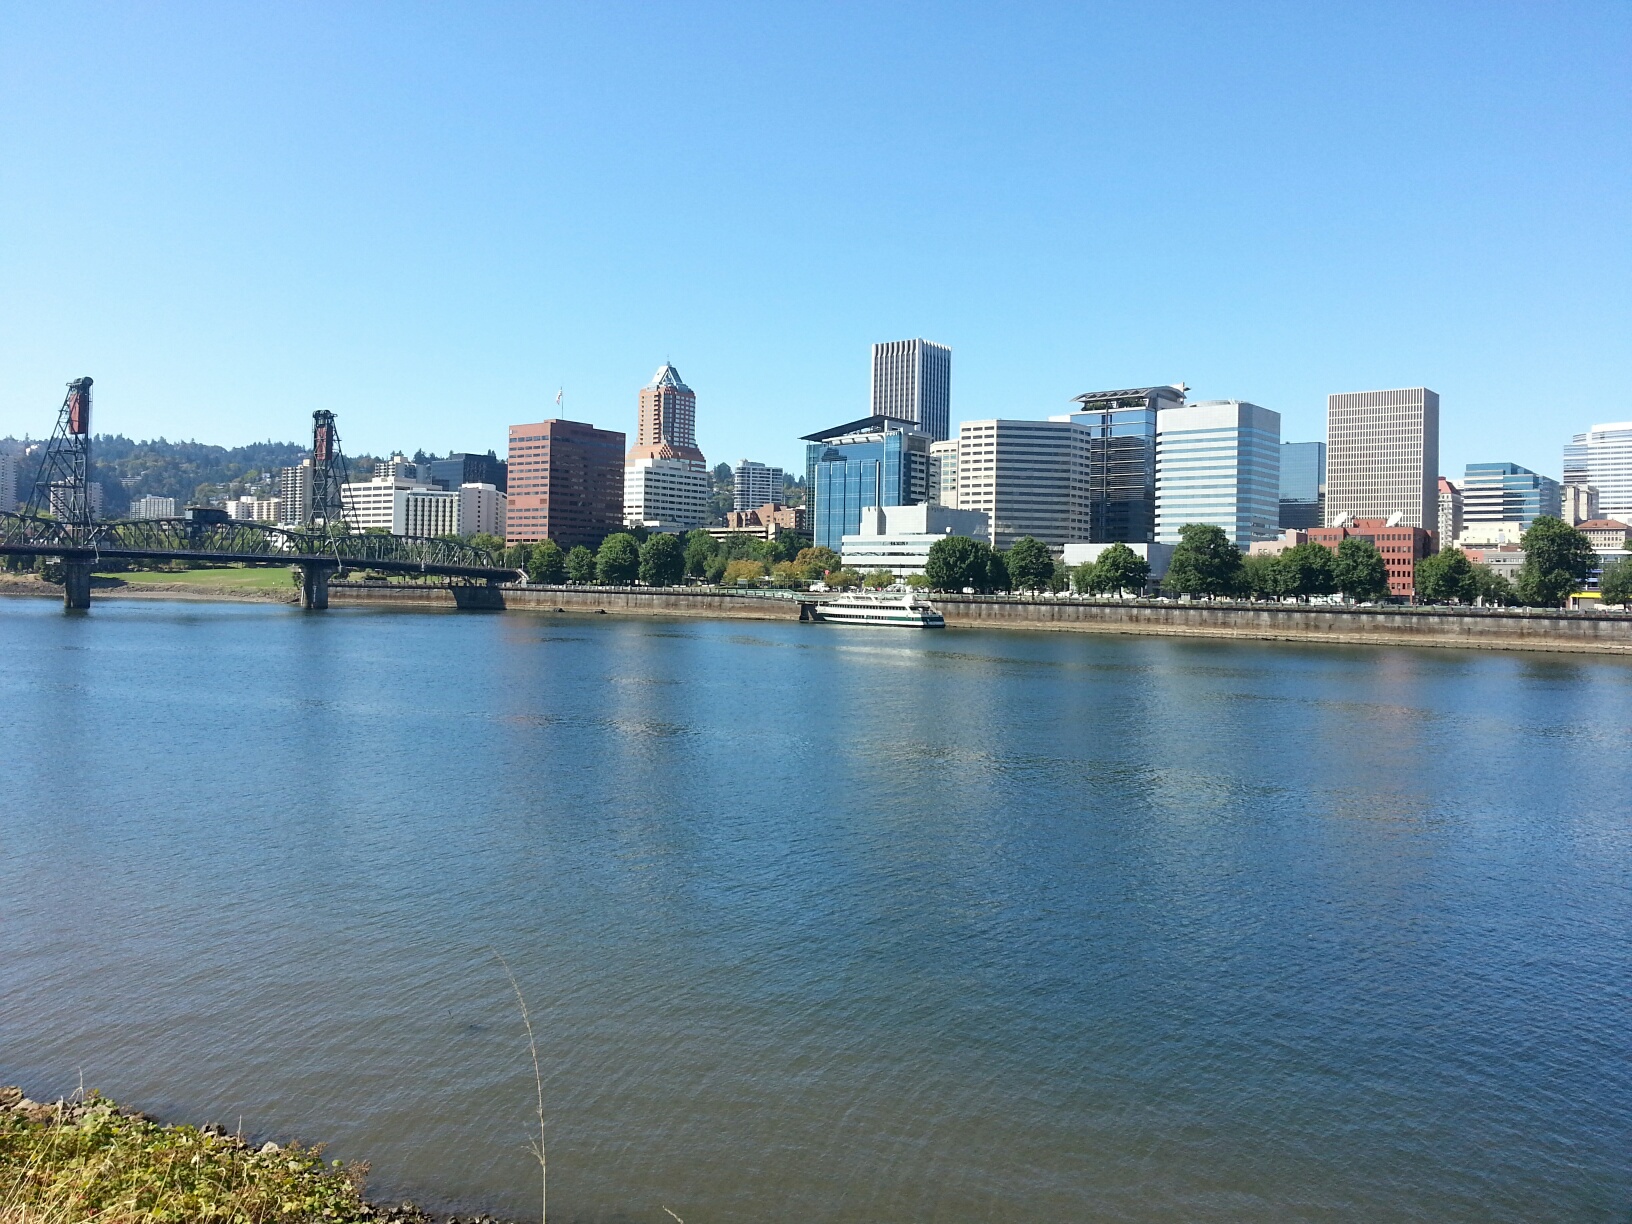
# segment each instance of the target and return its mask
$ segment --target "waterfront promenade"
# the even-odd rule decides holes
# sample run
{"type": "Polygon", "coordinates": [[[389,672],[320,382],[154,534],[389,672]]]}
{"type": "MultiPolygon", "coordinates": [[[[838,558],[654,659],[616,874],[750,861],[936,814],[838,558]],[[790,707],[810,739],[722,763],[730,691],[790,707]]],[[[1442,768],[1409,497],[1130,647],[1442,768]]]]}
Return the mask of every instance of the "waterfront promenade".
{"type": "MultiPolygon", "coordinates": [[[[1632,655],[1632,614],[1538,609],[1315,605],[1281,605],[1223,600],[1186,602],[939,594],[932,597],[952,629],[972,627],[1098,633],[1632,655]]],[[[798,620],[815,597],[797,591],[737,591],[708,587],[673,588],[554,586],[481,587],[334,581],[329,588],[335,605],[373,604],[408,608],[583,612],[641,616],[672,616],[758,620],[798,620]]],[[[97,598],[168,598],[295,603],[297,591],[269,587],[218,590],[190,583],[98,587],[97,598]]],[[[59,595],[58,588],[29,579],[0,580],[0,594],[59,595]]]]}

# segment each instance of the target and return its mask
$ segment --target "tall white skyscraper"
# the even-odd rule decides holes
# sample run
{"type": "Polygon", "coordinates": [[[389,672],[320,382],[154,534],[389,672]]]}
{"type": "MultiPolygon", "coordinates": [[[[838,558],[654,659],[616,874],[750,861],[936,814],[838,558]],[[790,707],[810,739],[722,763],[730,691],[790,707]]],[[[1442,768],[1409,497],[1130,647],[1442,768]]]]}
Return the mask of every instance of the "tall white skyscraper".
{"type": "Polygon", "coordinates": [[[1600,517],[1632,523],[1632,421],[1594,425],[1588,432],[1576,435],[1564,448],[1563,483],[1567,485],[1588,485],[1598,489],[1598,513],[1600,517]]]}
{"type": "Polygon", "coordinates": [[[908,423],[938,442],[950,437],[950,348],[920,338],[872,345],[871,395],[872,415],[908,423]]]}
{"type": "Polygon", "coordinates": [[[1279,535],[1281,442],[1279,413],[1249,403],[1230,400],[1201,402],[1159,411],[1157,418],[1156,447],[1156,542],[1177,545],[1184,524],[1216,524],[1243,550],[1256,541],[1273,540],[1279,535]]]}
{"type": "Polygon", "coordinates": [[[312,463],[308,457],[299,464],[281,469],[279,480],[280,522],[285,525],[300,525],[305,523],[310,515],[312,499],[312,463]]]}
{"type": "Polygon", "coordinates": [[[1399,513],[1401,525],[1438,529],[1439,396],[1430,389],[1414,388],[1329,395],[1328,405],[1327,487],[1324,510],[1329,524],[1340,516],[1386,518],[1399,513]]]}
{"type": "Polygon", "coordinates": [[[782,505],[784,497],[784,474],[782,469],[744,459],[734,469],[733,509],[737,511],[756,510],[767,504],[782,505]]]}

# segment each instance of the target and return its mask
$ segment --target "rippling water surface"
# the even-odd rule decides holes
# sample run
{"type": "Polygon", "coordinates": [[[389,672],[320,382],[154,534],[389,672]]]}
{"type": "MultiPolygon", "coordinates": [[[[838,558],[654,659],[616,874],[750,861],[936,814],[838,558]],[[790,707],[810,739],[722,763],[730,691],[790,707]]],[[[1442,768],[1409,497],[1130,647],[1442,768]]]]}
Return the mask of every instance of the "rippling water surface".
{"type": "Polygon", "coordinates": [[[15,598],[0,602],[0,702],[7,715],[0,817],[0,1079],[54,1095],[81,1082],[170,1117],[331,1142],[331,1155],[370,1160],[377,1193],[536,1216],[536,1173],[525,1148],[533,1081],[514,1001],[492,950],[505,954],[534,1006],[545,1072],[553,1217],[662,1222],[665,1203],[694,1224],[800,1221],[1478,1221],[1616,1221],[1632,1210],[1632,663],[1611,659],[966,631],[904,635],[828,626],[343,610],[308,616],[284,607],[102,602],[86,617],[15,598]]]}

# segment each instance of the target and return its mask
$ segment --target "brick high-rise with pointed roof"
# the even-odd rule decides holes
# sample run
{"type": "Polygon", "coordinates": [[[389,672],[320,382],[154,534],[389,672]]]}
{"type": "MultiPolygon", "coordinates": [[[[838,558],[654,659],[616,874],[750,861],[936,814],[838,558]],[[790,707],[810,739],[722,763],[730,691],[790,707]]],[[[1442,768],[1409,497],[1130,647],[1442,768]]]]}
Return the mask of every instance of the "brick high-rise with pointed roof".
{"type": "Polygon", "coordinates": [[[636,445],[628,453],[627,461],[631,463],[642,458],[678,459],[704,465],[704,456],[697,446],[695,436],[696,396],[671,364],[665,363],[656,373],[650,383],[640,391],[636,445]]]}
{"type": "Polygon", "coordinates": [[[696,398],[672,364],[665,363],[639,394],[639,411],[636,441],[624,460],[624,522],[661,531],[688,530],[703,526],[708,517],[710,485],[705,458],[695,442],[696,398]]]}

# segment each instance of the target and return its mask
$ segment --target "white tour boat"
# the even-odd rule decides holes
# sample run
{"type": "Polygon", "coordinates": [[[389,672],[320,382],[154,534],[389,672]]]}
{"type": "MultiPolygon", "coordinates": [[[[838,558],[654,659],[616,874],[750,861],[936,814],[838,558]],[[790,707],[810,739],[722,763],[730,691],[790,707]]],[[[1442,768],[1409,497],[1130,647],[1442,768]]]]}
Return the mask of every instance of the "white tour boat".
{"type": "Polygon", "coordinates": [[[891,594],[868,592],[846,593],[834,600],[816,604],[813,610],[816,620],[846,624],[919,628],[939,628],[945,625],[943,615],[927,601],[912,594],[891,594]]]}

